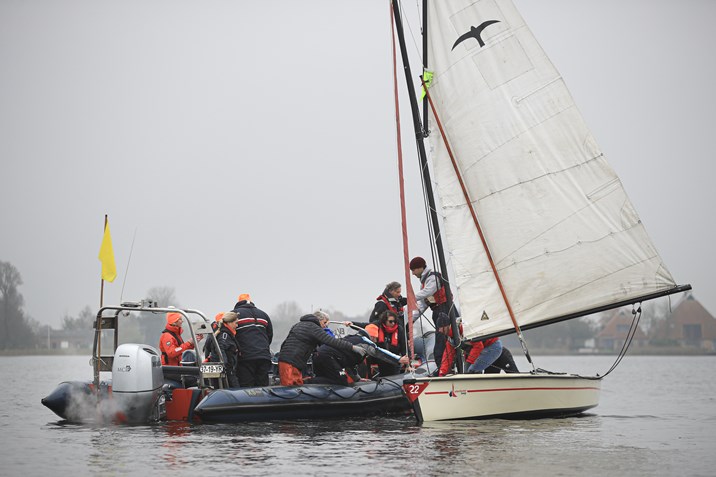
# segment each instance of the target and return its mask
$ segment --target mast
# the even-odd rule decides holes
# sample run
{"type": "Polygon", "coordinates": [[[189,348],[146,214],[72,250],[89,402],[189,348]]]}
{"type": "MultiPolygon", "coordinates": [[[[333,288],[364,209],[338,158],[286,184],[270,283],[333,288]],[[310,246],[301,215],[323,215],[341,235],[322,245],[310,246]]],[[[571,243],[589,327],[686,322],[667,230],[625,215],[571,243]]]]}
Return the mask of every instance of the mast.
{"type": "MultiPolygon", "coordinates": [[[[422,5],[422,10],[423,14],[422,21],[422,37],[423,59],[423,70],[428,69],[428,30],[427,7],[428,0],[423,0],[422,5]]],[[[428,135],[429,131],[427,130],[428,118],[428,98],[426,93],[423,99],[423,115],[424,137],[428,135]]]]}
{"type": "MultiPolygon", "coordinates": [[[[440,228],[424,143],[426,133],[421,124],[420,114],[406,47],[400,9],[398,4],[399,0],[392,0],[394,19],[399,42],[406,81],[413,119],[413,124],[418,148],[421,173],[428,203],[435,244],[437,250],[441,274],[444,279],[443,284],[446,289],[446,305],[450,319],[456,351],[456,357],[458,372],[463,373],[463,364],[462,355],[458,346],[460,339],[459,329],[456,320],[448,275],[447,263],[441,237],[440,228]]],[[[423,42],[424,65],[427,65],[427,0],[423,0],[423,42]]],[[[424,108],[424,124],[427,124],[427,108],[424,108]]]]}
{"type": "Polygon", "coordinates": [[[447,268],[436,208],[434,194],[430,177],[424,143],[424,134],[421,122],[417,99],[414,86],[412,80],[412,76],[404,37],[404,33],[398,0],[393,0],[392,2],[397,35],[401,52],[401,56],[412,113],[414,130],[416,135],[416,142],[418,147],[419,159],[423,181],[428,201],[430,216],[434,234],[434,239],[438,254],[441,273],[447,282],[447,268]]]}

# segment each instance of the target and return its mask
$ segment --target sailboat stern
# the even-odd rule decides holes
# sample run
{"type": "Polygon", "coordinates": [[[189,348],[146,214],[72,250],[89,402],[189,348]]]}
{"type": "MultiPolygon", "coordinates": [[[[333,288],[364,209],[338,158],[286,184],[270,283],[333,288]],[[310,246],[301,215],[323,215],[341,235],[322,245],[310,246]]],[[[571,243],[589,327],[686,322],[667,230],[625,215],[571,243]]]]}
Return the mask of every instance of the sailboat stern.
{"type": "Polygon", "coordinates": [[[566,417],[580,414],[598,405],[601,386],[601,377],[586,377],[570,374],[515,373],[511,374],[473,374],[426,378],[405,379],[403,383],[404,390],[413,407],[418,422],[444,420],[501,418],[508,419],[532,419],[552,417],[566,417]]]}

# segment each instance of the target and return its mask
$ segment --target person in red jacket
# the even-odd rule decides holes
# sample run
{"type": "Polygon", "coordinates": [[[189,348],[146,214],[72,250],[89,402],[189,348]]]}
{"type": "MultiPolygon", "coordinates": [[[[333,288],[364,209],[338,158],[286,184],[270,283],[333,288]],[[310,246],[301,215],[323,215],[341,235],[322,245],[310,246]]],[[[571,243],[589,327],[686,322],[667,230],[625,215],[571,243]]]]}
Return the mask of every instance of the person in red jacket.
{"type": "Polygon", "coordinates": [[[182,338],[182,331],[183,317],[181,313],[171,312],[166,314],[166,326],[161,335],[159,344],[159,348],[161,352],[161,357],[162,365],[179,366],[182,354],[185,350],[194,348],[194,342],[190,339],[185,342],[182,338]]]}
{"type": "MultiPolygon", "coordinates": [[[[443,320],[438,324],[437,333],[446,336],[445,342],[445,346],[440,363],[436,361],[436,365],[439,366],[438,372],[438,376],[445,376],[453,372],[453,367],[455,359],[455,348],[450,339],[453,335],[451,327],[443,320]]],[[[459,326],[459,333],[462,335],[463,330],[462,323],[459,326]]]]}
{"type": "Polygon", "coordinates": [[[472,343],[472,347],[466,358],[466,361],[469,365],[466,372],[469,373],[481,373],[496,361],[501,355],[503,348],[501,340],[498,337],[472,343]]]}

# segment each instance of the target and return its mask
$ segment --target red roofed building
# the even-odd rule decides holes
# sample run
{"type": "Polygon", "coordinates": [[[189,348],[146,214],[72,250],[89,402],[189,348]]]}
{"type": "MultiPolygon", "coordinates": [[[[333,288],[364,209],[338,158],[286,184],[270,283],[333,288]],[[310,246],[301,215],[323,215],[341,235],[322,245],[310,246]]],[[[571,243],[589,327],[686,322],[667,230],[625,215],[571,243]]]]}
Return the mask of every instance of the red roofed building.
{"type": "MultiPolygon", "coordinates": [[[[631,312],[623,308],[616,311],[614,315],[609,319],[604,327],[598,334],[596,338],[596,348],[602,350],[612,350],[617,351],[621,350],[628,337],[634,318],[631,312]]],[[[637,325],[630,346],[637,348],[648,346],[648,339],[641,327],[637,325]]]]}
{"type": "Polygon", "coordinates": [[[716,350],[716,320],[690,293],[673,311],[671,315],[659,325],[654,334],[654,339],[664,343],[671,343],[683,347],[699,348],[710,351],[716,350]]]}

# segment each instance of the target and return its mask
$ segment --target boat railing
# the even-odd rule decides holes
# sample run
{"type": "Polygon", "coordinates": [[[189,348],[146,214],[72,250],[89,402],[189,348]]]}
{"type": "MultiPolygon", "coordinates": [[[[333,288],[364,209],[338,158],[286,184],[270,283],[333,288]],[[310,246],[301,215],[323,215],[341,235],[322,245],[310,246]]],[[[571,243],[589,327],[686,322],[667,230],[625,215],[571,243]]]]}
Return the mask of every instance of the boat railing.
{"type": "Polygon", "coordinates": [[[218,341],[211,327],[211,323],[201,311],[192,309],[182,309],[170,307],[157,307],[156,302],[146,301],[139,302],[125,302],[117,306],[104,306],[98,311],[94,325],[95,333],[94,339],[92,361],[95,389],[99,389],[100,377],[100,372],[111,372],[114,359],[114,353],[119,343],[119,325],[120,317],[126,318],[133,314],[138,314],[142,312],[165,315],[172,312],[181,314],[188,325],[187,329],[195,345],[196,365],[192,366],[167,367],[170,372],[175,368],[182,368],[175,374],[183,374],[197,377],[197,383],[200,388],[218,387],[223,388],[228,387],[223,358],[219,353],[219,362],[203,363],[198,343],[205,338],[205,347],[210,341],[215,349],[219,349],[218,341]],[[103,350],[103,331],[113,331],[111,354],[103,350]]]}

